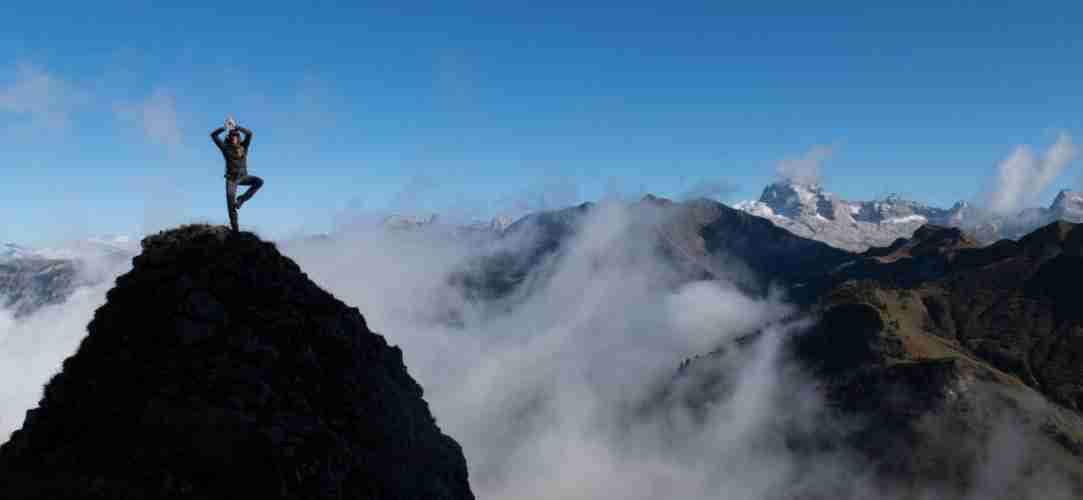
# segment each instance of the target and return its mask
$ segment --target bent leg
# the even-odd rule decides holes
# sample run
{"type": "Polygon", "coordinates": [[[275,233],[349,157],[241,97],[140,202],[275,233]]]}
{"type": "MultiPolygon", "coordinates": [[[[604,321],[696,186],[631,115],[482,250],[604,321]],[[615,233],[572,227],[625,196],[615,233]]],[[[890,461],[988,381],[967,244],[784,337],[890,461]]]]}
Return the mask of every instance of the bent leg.
{"type": "Polygon", "coordinates": [[[263,181],[260,177],[254,176],[244,176],[236,183],[240,185],[248,186],[248,189],[237,199],[238,203],[238,207],[246,202],[254,196],[263,185],[263,181]]]}
{"type": "Polygon", "coordinates": [[[231,179],[226,179],[226,193],[227,209],[231,228],[235,232],[239,231],[239,226],[238,222],[236,196],[237,182],[231,179]]]}

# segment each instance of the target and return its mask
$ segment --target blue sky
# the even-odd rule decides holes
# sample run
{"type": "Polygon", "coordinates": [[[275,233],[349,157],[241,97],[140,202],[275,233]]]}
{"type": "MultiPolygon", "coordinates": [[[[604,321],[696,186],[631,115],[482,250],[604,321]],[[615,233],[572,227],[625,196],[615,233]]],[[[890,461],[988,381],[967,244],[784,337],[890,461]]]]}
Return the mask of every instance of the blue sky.
{"type": "MultiPolygon", "coordinates": [[[[727,185],[721,201],[753,198],[776,177],[777,163],[829,147],[819,167],[826,187],[853,200],[897,192],[940,205],[979,197],[995,180],[997,164],[1025,144],[1038,156],[1063,133],[1080,143],[1083,132],[1083,6],[1078,2],[929,2],[928,7],[872,8],[864,2],[800,2],[736,8],[729,2],[623,2],[593,7],[504,1],[460,3],[302,3],[187,2],[183,8],[151,7],[142,2],[0,5],[0,213],[0,240],[36,245],[95,233],[141,234],[186,220],[225,220],[221,157],[206,135],[230,113],[255,131],[249,169],[268,183],[242,214],[242,224],[273,236],[328,230],[344,211],[445,212],[479,217],[536,206],[643,192],[677,196],[703,182],[727,185]]],[[[1078,184],[1080,161],[1073,161],[1040,187],[1044,196],[1078,184]]]]}

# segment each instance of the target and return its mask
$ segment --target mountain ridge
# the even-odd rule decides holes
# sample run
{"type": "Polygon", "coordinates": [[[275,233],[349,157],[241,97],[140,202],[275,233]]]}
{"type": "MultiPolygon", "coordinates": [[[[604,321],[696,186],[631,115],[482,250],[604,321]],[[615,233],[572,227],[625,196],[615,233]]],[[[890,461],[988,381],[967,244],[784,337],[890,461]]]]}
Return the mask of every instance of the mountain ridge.
{"type": "Polygon", "coordinates": [[[1077,223],[1083,222],[1083,194],[1068,190],[1061,190],[1049,207],[1036,207],[1023,210],[1011,215],[995,214],[979,208],[966,201],[958,201],[951,208],[945,209],[906,199],[896,194],[869,201],[847,201],[827,191],[820,184],[804,184],[792,181],[777,181],[765,187],[759,200],[734,203],[733,207],[757,216],[763,217],[797,235],[825,242],[833,246],[855,252],[864,252],[870,248],[887,246],[899,238],[907,238],[922,225],[929,224],[965,228],[987,245],[1004,238],[1016,239],[1041,226],[1059,219],[1077,223]]]}

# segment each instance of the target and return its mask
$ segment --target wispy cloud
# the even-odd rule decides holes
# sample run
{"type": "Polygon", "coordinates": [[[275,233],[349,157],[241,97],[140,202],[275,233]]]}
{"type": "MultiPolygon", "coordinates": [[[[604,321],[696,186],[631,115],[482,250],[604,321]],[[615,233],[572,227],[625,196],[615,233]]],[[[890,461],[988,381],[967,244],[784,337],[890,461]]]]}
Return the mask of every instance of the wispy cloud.
{"type": "Polygon", "coordinates": [[[0,114],[9,113],[16,115],[15,126],[39,130],[65,129],[70,123],[72,113],[88,100],[85,92],[54,74],[38,66],[28,62],[19,62],[14,67],[14,79],[0,87],[0,114]]]}
{"type": "Polygon", "coordinates": [[[733,183],[724,179],[705,179],[699,181],[690,188],[682,193],[679,197],[682,200],[690,200],[700,198],[706,198],[713,199],[725,195],[731,194],[737,190],[737,186],[733,183]]]}
{"type": "Polygon", "coordinates": [[[157,89],[149,96],[140,102],[117,104],[114,109],[118,117],[142,129],[145,138],[149,143],[174,148],[181,146],[183,141],[178,120],[176,100],[172,93],[163,89],[157,89]]]}
{"type": "Polygon", "coordinates": [[[995,213],[1010,214],[1039,203],[1042,192],[1053,183],[1069,164],[1079,156],[1079,150],[1068,133],[1061,132],[1055,142],[1038,158],[1028,145],[1019,145],[1005,158],[997,164],[995,184],[986,197],[988,208],[995,213]]]}
{"type": "Polygon", "coordinates": [[[779,161],[776,167],[776,172],[781,180],[789,180],[803,184],[819,184],[822,179],[822,167],[824,162],[834,155],[837,148],[833,145],[816,145],[800,156],[788,156],[779,161]]]}

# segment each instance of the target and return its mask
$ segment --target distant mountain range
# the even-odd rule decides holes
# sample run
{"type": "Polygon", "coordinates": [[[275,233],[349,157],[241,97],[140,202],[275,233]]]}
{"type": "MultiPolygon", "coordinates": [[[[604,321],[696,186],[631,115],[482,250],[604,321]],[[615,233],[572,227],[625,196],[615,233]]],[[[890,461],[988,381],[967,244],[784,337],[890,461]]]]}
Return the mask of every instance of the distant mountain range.
{"type": "MultiPolygon", "coordinates": [[[[409,229],[439,225],[443,224],[443,219],[436,214],[424,216],[394,214],[384,218],[382,222],[383,226],[394,229],[409,229]]],[[[488,221],[475,221],[467,223],[460,223],[448,224],[448,226],[460,231],[488,231],[498,233],[502,232],[515,221],[510,216],[497,216],[488,221]]]]}
{"type": "Polygon", "coordinates": [[[0,308],[8,309],[17,317],[25,316],[47,305],[63,303],[78,287],[97,284],[121,272],[138,250],[138,243],[122,236],[96,237],[73,241],[56,247],[33,249],[10,243],[0,245],[0,308]]]}
{"type": "Polygon", "coordinates": [[[856,252],[862,252],[872,247],[891,245],[898,238],[909,238],[921,225],[930,224],[962,228],[973,234],[981,243],[988,244],[1004,238],[1016,239],[1037,228],[1058,220],[1078,223],[1083,221],[1083,194],[1067,190],[1061,191],[1049,208],[1034,207],[1012,215],[995,214],[964,201],[957,202],[949,209],[934,207],[894,195],[871,201],[847,201],[827,191],[820,185],[781,181],[767,186],[758,200],[736,203],[733,208],[764,218],[797,235],[822,241],[834,247],[856,252]]]}

